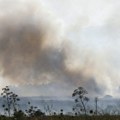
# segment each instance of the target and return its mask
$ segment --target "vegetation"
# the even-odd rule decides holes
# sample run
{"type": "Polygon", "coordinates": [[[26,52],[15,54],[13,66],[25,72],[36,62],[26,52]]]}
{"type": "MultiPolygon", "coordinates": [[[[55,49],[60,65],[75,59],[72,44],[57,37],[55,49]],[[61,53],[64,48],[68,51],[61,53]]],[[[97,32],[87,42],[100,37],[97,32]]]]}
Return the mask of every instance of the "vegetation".
{"type": "Polygon", "coordinates": [[[17,101],[21,100],[17,97],[19,96],[15,94],[16,93],[11,92],[8,86],[7,86],[1,90],[4,91],[0,94],[2,95],[4,100],[4,104],[2,105],[3,109],[4,107],[5,115],[7,111],[9,118],[11,115],[11,111],[16,112],[17,112],[17,101]],[[13,108],[13,109],[12,110],[12,108],[13,108]]]}
{"type": "Polygon", "coordinates": [[[74,98],[75,96],[75,102],[76,104],[74,108],[72,109],[74,110],[78,110],[76,112],[80,115],[81,112],[84,112],[85,117],[87,113],[86,104],[89,100],[88,96],[87,98],[86,95],[87,94],[89,93],[82,87],[77,88],[79,89],[75,89],[72,95],[74,98]]]}
{"type": "Polygon", "coordinates": [[[72,97],[73,97],[75,101],[75,105],[73,107],[73,113],[70,115],[64,114],[64,110],[62,109],[61,108],[59,114],[56,114],[58,113],[52,111],[53,105],[48,105],[47,103],[45,107],[44,105],[45,111],[45,113],[43,112],[36,106],[31,105],[31,102],[28,102],[26,103],[28,107],[27,107],[25,111],[19,108],[19,103],[20,99],[18,95],[11,91],[9,87],[7,85],[6,87],[2,89],[2,91],[1,95],[3,99],[3,105],[2,105],[4,112],[4,114],[0,115],[0,120],[120,120],[120,113],[118,109],[117,109],[114,111],[107,113],[109,112],[104,112],[102,109],[101,112],[98,108],[98,99],[96,96],[95,101],[95,108],[94,110],[89,108],[87,104],[89,102],[89,98],[87,96],[88,93],[87,90],[82,87],[79,87],[73,91],[72,97]]]}

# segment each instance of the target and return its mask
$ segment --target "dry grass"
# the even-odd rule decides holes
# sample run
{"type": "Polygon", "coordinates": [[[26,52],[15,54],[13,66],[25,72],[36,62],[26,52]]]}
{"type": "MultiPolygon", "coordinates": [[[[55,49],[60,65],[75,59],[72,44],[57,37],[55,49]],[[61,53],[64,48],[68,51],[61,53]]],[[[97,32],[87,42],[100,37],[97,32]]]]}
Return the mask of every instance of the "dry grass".
{"type": "MultiPolygon", "coordinates": [[[[21,119],[24,120],[120,120],[120,116],[85,116],[87,117],[83,116],[45,116],[43,117],[38,117],[28,118],[28,117],[21,119]]],[[[5,117],[0,117],[0,120],[22,120],[18,118],[19,119],[13,118],[5,118],[7,117],[3,118],[5,117]]]]}

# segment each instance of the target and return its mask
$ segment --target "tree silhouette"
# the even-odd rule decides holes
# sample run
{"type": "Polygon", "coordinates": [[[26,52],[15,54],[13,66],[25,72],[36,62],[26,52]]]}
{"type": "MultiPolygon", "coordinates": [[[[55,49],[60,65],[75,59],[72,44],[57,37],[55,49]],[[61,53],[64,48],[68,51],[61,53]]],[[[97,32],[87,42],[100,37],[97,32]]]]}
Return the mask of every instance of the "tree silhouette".
{"type": "Polygon", "coordinates": [[[80,109],[81,110],[77,112],[84,112],[85,116],[87,114],[86,105],[89,100],[88,96],[87,98],[86,95],[87,94],[89,93],[86,91],[87,90],[82,87],[77,87],[79,88],[75,89],[72,95],[73,98],[74,96],[76,105],[75,107],[77,108],[78,106],[80,109]]]}
{"type": "Polygon", "coordinates": [[[44,113],[39,109],[35,106],[34,106],[30,104],[32,103],[28,102],[29,107],[26,111],[25,109],[26,114],[30,117],[39,117],[37,116],[41,117],[39,116],[44,116],[44,113]]]}
{"type": "Polygon", "coordinates": [[[11,110],[13,107],[13,112],[17,112],[17,101],[21,100],[17,97],[19,96],[15,94],[16,93],[11,92],[8,86],[4,87],[6,88],[2,88],[2,92],[1,95],[3,96],[4,100],[4,104],[1,106],[5,109],[3,110],[7,112],[9,117],[11,116],[11,110]]]}

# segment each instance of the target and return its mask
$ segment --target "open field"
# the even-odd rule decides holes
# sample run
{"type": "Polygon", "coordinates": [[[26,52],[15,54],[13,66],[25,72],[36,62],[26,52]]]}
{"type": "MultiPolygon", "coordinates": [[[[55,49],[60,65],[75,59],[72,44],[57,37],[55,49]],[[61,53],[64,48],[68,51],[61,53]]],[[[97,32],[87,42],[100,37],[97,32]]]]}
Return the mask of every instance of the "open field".
{"type": "Polygon", "coordinates": [[[37,118],[33,119],[35,118],[31,119],[32,120],[120,120],[120,116],[86,116],[88,117],[83,116],[79,117],[79,116],[77,117],[73,116],[75,117],[71,116],[58,117],[60,116],[54,117],[53,116],[51,117],[39,118],[35,119],[37,118]]]}
{"type": "Polygon", "coordinates": [[[17,118],[19,119],[14,118],[0,117],[0,120],[120,120],[120,116],[85,116],[87,117],[83,116],[46,116],[42,117],[33,117],[29,118],[31,117],[17,118]]]}

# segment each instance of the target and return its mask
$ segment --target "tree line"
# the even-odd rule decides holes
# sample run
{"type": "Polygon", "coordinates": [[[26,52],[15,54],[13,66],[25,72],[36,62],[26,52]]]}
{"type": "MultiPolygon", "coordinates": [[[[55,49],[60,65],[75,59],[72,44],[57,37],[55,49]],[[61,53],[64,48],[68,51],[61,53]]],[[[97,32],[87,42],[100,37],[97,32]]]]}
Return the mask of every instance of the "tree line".
{"type": "MultiPolygon", "coordinates": [[[[2,88],[2,92],[1,94],[3,101],[2,107],[4,112],[3,116],[11,117],[12,116],[21,120],[22,118],[27,117],[36,117],[49,115],[50,116],[54,115],[55,116],[57,115],[55,111],[52,115],[51,112],[52,106],[47,105],[45,108],[46,109],[46,113],[42,112],[41,109],[40,109],[36,106],[31,105],[31,102],[28,101],[27,104],[28,106],[26,110],[24,111],[20,109],[19,104],[20,99],[18,95],[10,90],[9,86],[5,86],[7,87],[2,88]],[[48,113],[50,114],[45,114],[48,113]]],[[[98,109],[98,99],[96,96],[95,101],[95,108],[94,110],[90,108],[91,107],[87,105],[90,100],[89,96],[88,98],[87,95],[88,93],[86,89],[82,87],[79,87],[73,91],[72,97],[73,97],[75,102],[73,103],[75,103],[72,109],[74,117],[75,116],[84,116],[82,115],[86,116],[95,115],[93,116],[103,115],[98,109]]],[[[61,116],[65,115],[63,114],[64,110],[62,108],[59,115],[61,116]]],[[[115,114],[119,111],[115,110],[117,111],[113,111],[115,116],[115,114]]]]}

